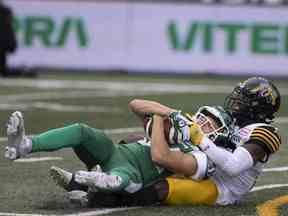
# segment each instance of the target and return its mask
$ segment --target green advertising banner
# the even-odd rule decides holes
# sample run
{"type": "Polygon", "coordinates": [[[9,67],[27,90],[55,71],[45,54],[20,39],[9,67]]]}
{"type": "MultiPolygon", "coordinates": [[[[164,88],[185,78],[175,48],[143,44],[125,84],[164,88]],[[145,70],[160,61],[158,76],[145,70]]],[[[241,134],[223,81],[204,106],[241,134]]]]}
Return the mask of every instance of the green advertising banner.
{"type": "Polygon", "coordinates": [[[125,61],[127,29],[126,22],[127,5],[120,3],[102,3],[84,2],[84,3],[64,1],[60,2],[54,1],[24,1],[11,0],[5,1],[13,10],[15,15],[14,20],[15,29],[17,36],[19,47],[15,55],[11,56],[10,65],[20,66],[25,65],[32,66],[62,68],[105,69],[117,69],[122,68],[125,61]]]}

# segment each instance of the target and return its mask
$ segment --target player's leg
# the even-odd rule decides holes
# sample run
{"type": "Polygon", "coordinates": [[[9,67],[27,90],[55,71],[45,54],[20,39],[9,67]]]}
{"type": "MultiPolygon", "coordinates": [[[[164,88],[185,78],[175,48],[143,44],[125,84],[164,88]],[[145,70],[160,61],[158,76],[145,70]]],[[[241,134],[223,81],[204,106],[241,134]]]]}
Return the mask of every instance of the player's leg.
{"type": "Polygon", "coordinates": [[[8,140],[8,144],[5,149],[5,157],[8,159],[14,160],[20,157],[27,155],[32,149],[32,143],[31,139],[30,139],[25,136],[24,121],[23,117],[21,112],[17,111],[10,115],[6,127],[7,125],[7,129],[6,131],[8,140]]]}
{"type": "MultiPolygon", "coordinates": [[[[165,194],[168,194],[168,185],[167,181],[163,179],[164,180],[160,180],[156,183],[136,192],[131,194],[127,193],[123,194],[117,193],[99,192],[91,192],[93,191],[88,192],[88,206],[91,207],[116,207],[147,206],[153,206],[158,205],[162,202],[159,196],[159,192],[161,193],[160,191],[166,190],[165,194]]],[[[167,197],[163,197],[163,199],[165,198],[167,197]]]]}
{"type": "MultiPolygon", "coordinates": [[[[113,153],[109,159],[101,167],[96,165],[96,170],[90,171],[79,171],[74,174],[68,172],[62,169],[53,167],[50,170],[50,174],[56,182],[56,183],[66,190],[70,191],[75,189],[79,190],[78,184],[82,185],[87,186],[91,189],[95,189],[98,191],[103,191],[116,192],[125,191],[129,193],[132,193],[140,189],[143,185],[143,177],[141,172],[136,167],[137,160],[135,160],[134,156],[127,156],[127,154],[131,154],[131,152],[126,150],[127,146],[119,146],[114,149],[113,153]]],[[[143,154],[150,154],[150,151],[142,151],[138,150],[143,154]]],[[[135,148],[142,148],[142,146],[135,143],[135,148]]],[[[152,174],[150,167],[148,173],[152,174]]],[[[144,157],[145,159],[149,157],[144,157]]]]}
{"type": "Polygon", "coordinates": [[[92,156],[96,163],[103,164],[110,158],[114,151],[115,147],[111,139],[108,137],[100,130],[95,129],[83,124],[74,124],[66,127],[50,130],[46,132],[33,137],[34,138],[27,138],[25,135],[24,124],[24,120],[21,112],[14,112],[10,117],[7,125],[8,145],[6,148],[5,157],[13,160],[26,155],[30,153],[36,152],[47,151],[55,151],[59,149],[71,147],[72,148],[83,148],[89,152],[92,156]]]}
{"type": "Polygon", "coordinates": [[[141,174],[130,162],[127,158],[127,156],[120,147],[114,149],[113,153],[109,159],[104,163],[101,168],[98,164],[93,171],[79,171],[74,174],[60,168],[56,167],[51,167],[50,174],[56,183],[63,188],[68,191],[79,189],[78,185],[86,186],[93,190],[101,191],[118,192],[122,191],[133,192],[143,186],[141,174]]]}
{"type": "MultiPolygon", "coordinates": [[[[119,206],[147,206],[156,205],[161,203],[171,205],[214,205],[218,196],[218,192],[217,188],[215,184],[212,180],[208,179],[206,180],[196,181],[189,179],[182,179],[170,177],[165,179],[161,179],[155,183],[134,193],[130,194],[123,194],[117,197],[112,195],[106,194],[107,200],[110,195],[114,202],[102,202],[101,205],[105,206],[106,204],[109,205],[117,204],[119,206]]],[[[88,198],[90,207],[96,206],[99,199],[99,195],[102,195],[95,192],[90,192],[88,198]]]]}
{"type": "Polygon", "coordinates": [[[213,181],[209,179],[206,180],[196,181],[189,179],[180,179],[171,177],[166,179],[169,185],[169,192],[164,202],[165,204],[172,205],[214,205],[216,201],[218,196],[218,192],[217,187],[213,181]]]}
{"type": "MultiPolygon", "coordinates": [[[[212,180],[208,179],[206,180],[196,181],[189,179],[182,179],[170,177],[165,179],[160,180],[154,184],[140,190],[132,194],[124,195],[117,200],[118,205],[127,206],[143,206],[159,204],[159,203],[171,205],[214,205],[218,196],[218,192],[217,188],[215,184],[212,180]]],[[[89,203],[92,205],[92,202],[89,203]]]]}
{"type": "Polygon", "coordinates": [[[89,152],[97,164],[101,165],[108,161],[114,151],[115,147],[111,139],[104,134],[103,131],[96,129],[90,127],[84,124],[78,124],[78,123],[66,127],[50,130],[49,131],[33,137],[32,140],[32,148],[31,152],[51,151],[55,151],[59,149],[66,148],[82,148],[89,152]]]}
{"type": "Polygon", "coordinates": [[[103,195],[103,192],[99,193],[100,192],[94,192],[92,191],[88,192],[88,199],[89,207],[102,207],[131,206],[152,206],[161,204],[167,197],[169,193],[169,185],[167,179],[159,179],[158,181],[140,190],[133,193],[117,194],[117,196],[113,193],[105,193],[105,199],[101,200],[101,196],[103,195]]]}
{"type": "MultiPolygon", "coordinates": [[[[88,191],[88,189],[93,191],[112,192],[119,192],[124,191],[129,185],[131,188],[131,182],[134,182],[130,172],[124,172],[128,169],[119,167],[114,170],[102,171],[101,167],[97,165],[97,169],[92,171],[77,171],[76,173],[72,173],[58,167],[50,167],[50,174],[55,183],[59,186],[67,191],[79,190],[84,191],[88,191]]],[[[136,184],[132,184],[132,186],[136,184]]],[[[125,190],[128,192],[130,191],[125,190]]]]}

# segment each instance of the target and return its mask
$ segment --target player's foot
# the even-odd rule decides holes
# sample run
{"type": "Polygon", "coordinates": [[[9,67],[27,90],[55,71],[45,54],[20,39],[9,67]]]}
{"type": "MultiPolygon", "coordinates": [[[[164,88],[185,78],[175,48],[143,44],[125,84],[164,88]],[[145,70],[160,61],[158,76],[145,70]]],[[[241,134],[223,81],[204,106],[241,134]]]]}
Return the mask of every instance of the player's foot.
{"type": "Polygon", "coordinates": [[[106,173],[102,171],[100,166],[98,166],[96,170],[97,171],[89,171],[91,172],[85,171],[77,171],[75,174],[75,181],[82,185],[84,185],[88,186],[91,191],[96,191],[99,189],[106,189],[117,188],[121,185],[122,181],[122,179],[120,176],[106,173]]]}
{"type": "Polygon", "coordinates": [[[77,191],[79,190],[84,191],[88,191],[88,187],[84,185],[80,184],[74,180],[74,174],[58,167],[54,166],[52,166],[49,171],[50,175],[56,184],[66,191],[77,191]]]}
{"type": "Polygon", "coordinates": [[[87,192],[86,192],[79,190],[74,190],[72,191],[67,193],[68,197],[68,198],[70,202],[73,206],[82,207],[87,207],[88,203],[88,199],[87,192]]]}
{"type": "Polygon", "coordinates": [[[58,167],[54,166],[52,166],[49,171],[50,175],[56,184],[62,188],[68,191],[71,191],[70,184],[70,183],[72,179],[73,175],[72,173],[58,167]]]}
{"type": "Polygon", "coordinates": [[[31,139],[27,138],[25,135],[24,121],[22,113],[19,111],[15,111],[17,112],[12,113],[9,118],[6,127],[7,125],[7,131],[6,131],[8,139],[8,145],[6,146],[5,153],[5,158],[12,160],[25,156],[30,152],[32,148],[32,144],[31,139]]]}

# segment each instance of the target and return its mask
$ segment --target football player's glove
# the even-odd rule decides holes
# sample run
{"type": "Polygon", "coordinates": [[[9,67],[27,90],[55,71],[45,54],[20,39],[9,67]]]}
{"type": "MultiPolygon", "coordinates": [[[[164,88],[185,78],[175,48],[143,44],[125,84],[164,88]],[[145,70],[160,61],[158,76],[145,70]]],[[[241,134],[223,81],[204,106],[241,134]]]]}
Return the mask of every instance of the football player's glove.
{"type": "Polygon", "coordinates": [[[204,134],[199,125],[195,122],[193,122],[191,126],[189,128],[189,134],[191,143],[195,145],[200,145],[202,140],[204,136],[204,134]]]}
{"type": "Polygon", "coordinates": [[[169,117],[172,121],[175,129],[181,134],[181,140],[184,142],[189,142],[190,138],[190,134],[189,130],[190,126],[192,123],[192,121],[185,116],[183,115],[181,111],[175,111],[170,114],[169,117]]]}
{"type": "Polygon", "coordinates": [[[175,128],[181,133],[182,137],[182,141],[185,143],[191,143],[195,145],[199,145],[201,142],[204,135],[199,125],[195,122],[185,116],[180,112],[182,111],[176,111],[178,112],[173,112],[169,115],[172,120],[175,128]]]}

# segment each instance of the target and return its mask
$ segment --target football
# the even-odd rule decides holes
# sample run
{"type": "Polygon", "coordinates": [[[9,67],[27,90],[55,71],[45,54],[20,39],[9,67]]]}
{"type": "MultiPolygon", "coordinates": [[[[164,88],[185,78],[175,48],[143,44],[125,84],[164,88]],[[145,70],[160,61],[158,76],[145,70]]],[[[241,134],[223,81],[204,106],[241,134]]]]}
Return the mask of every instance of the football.
{"type": "MultiPolygon", "coordinates": [[[[181,143],[182,137],[181,133],[176,130],[174,126],[173,122],[170,118],[166,118],[164,121],[164,132],[165,138],[168,144],[171,145],[179,143],[181,143]]],[[[148,139],[151,139],[152,132],[152,128],[153,122],[152,117],[151,117],[144,119],[144,126],[145,134],[148,139]]]]}

